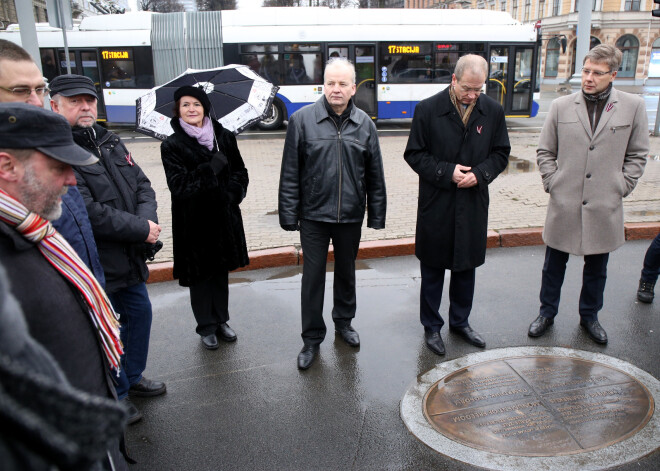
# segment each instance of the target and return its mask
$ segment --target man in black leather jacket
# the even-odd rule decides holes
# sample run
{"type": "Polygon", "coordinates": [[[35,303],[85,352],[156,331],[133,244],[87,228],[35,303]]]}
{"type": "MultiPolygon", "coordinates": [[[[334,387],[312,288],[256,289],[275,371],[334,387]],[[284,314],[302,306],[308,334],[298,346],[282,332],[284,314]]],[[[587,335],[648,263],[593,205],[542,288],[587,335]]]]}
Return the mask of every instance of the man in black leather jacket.
{"type": "Polygon", "coordinates": [[[135,423],[142,415],[127,398],[128,393],[139,396],[154,396],[166,393],[165,383],[149,380],[141,375],[146,366],[152,317],[152,309],[145,283],[149,274],[145,259],[145,243],[154,244],[158,239],[161,229],[157,222],[155,193],[149,180],[136,163],[117,135],[96,124],[97,110],[97,97],[92,79],[78,75],[60,75],[51,82],[51,105],[54,111],[64,116],[72,126],[75,143],[99,157],[99,162],[90,166],[74,168],[79,190],[85,202],[94,233],[106,280],[106,292],[116,312],[120,315],[121,337],[124,347],[121,372],[116,389],[119,400],[125,400],[130,412],[129,423],[135,423]]]}
{"type": "Polygon", "coordinates": [[[322,315],[325,286],[326,262],[330,239],[333,243],[335,264],[334,273],[334,301],[332,314],[336,331],[346,343],[357,348],[360,343],[358,334],[350,324],[356,312],[355,267],[365,210],[368,206],[367,226],[374,229],[385,228],[386,206],[386,194],[382,160],[375,126],[367,114],[355,107],[351,99],[356,91],[354,66],[344,58],[333,58],[327,63],[324,76],[324,97],[296,112],[289,121],[282,162],[279,193],[279,221],[284,230],[299,230],[304,257],[301,293],[302,335],[304,346],[298,357],[298,368],[304,370],[311,366],[327,331],[322,315]]]}

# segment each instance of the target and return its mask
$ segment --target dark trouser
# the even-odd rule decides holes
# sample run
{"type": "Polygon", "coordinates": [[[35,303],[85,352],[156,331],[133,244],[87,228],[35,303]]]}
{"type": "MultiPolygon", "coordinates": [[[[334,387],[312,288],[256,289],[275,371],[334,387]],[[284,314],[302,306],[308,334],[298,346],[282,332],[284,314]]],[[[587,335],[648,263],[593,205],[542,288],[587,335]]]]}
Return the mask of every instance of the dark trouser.
{"type": "Polygon", "coordinates": [[[655,283],[657,280],[660,273],[660,232],[651,243],[645,255],[643,267],[641,274],[641,279],[646,282],[655,283]]]}
{"type": "Polygon", "coordinates": [[[114,309],[120,316],[120,336],[124,349],[124,353],[121,358],[121,369],[116,390],[119,400],[125,398],[131,385],[138,383],[142,378],[142,373],[146,367],[152,319],[152,308],[145,283],[141,283],[107,294],[114,309]]]}
{"type": "Polygon", "coordinates": [[[350,325],[356,311],[355,265],[361,234],[361,223],[328,223],[306,220],[302,220],[300,226],[300,235],[304,261],[301,291],[302,336],[305,345],[318,345],[324,340],[327,330],[323,318],[323,309],[326,273],[326,264],[329,245],[331,238],[334,250],[334,273],[332,318],[338,328],[350,325]]]}
{"type": "MultiPolygon", "coordinates": [[[[420,262],[421,275],[422,279],[420,294],[420,320],[426,332],[439,332],[444,324],[439,312],[443,289],[445,270],[432,267],[420,262]]],[[[450,305],[449,310],[449,323],[451,327],[465,327],[469,325],[468,320],[472,307],[475,284],[476,268],[464,271],[451,271],[449,294],[450,305]]]]}
{"type": "MultiPolygon", "coordinates": [[[[584,255],[583,283],[579,301],[579,314],[584,321],[595,321],[598,317],[598,312],[603,308],[603,297],[607,275],[607,265],[610,253],[605,254],[584,255]]],[[[559,306],[561,289],[564,279],[569,254],[547,246],[542,274],[542,282],[540,294],[540,315],[552,319],[557,315],[559,306]]]]}
{"type": "Polygon", "coordinates": [[[228,271],[222,270],[210,277],[189,287],[190,292],[191,306],[197,323],[196,332],[201,336],[207,336],[215,333],[219,325],[225,323],[229,320],[228,305],[228,271]]]}

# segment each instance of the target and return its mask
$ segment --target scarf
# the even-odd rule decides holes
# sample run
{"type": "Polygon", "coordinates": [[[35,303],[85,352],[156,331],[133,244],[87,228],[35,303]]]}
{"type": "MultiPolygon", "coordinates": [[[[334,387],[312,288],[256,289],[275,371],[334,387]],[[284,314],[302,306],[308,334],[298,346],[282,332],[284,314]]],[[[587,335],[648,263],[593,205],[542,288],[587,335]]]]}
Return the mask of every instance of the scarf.
{"type": "Polygon", "coordinates": [[[612,84],[611,82],[607,88],[598,94],[587,94],[583,91],[582,93],[585,100],[592,131],[596,129],[606,103],[610,95],[612,88],[612,84]]]}
{"type": "Polygon", "coordinates": [[[120,358],[123,353],[122,345],[119,336],[119,324],[115,313],[105,292],[88,268],[60,233],[55,230],[50,222],[37,214],[29,211],[19,202],[0,189],[0,220],[10,225],[26,239],[35,244],[46,259],[56,270],[77,288],[89,307],[89,314],[98,336],[109,367],[119,373],[120,365],[120,358]]]}
{"type": "Polygon", "coordinates": [[[209,117],[205,116],[201,128],[196,126],[191,125],[179,118],[179,122],[182,128],[187,135],[197,140],[200,145],[207,147],[210,152],[213,148],[214,142],[214,136],[213,125],[209,117]]]}
{"type": "Polygon", "coordinates": [[[465,107],[458,101],[455,94],[454,87],[450,85],[449,89],[450,99],[452,103],[458,111],[464,126],[468,127],[467,126],[470,116],[476,104],[477,100],[473,101],[469,106],[465,107]]]}

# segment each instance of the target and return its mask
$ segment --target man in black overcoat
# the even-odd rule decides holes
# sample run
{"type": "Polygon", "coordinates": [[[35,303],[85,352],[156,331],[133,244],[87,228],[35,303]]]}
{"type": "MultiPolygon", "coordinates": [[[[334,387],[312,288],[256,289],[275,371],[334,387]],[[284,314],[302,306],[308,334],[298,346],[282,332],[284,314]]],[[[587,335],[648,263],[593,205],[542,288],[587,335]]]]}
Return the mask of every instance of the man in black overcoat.
{"type": "Polygon", "coordinates": [[[450,86],[441,92],[420,102],[416,107],[410,135],[404,155],[405,160],[419,176],[419,191],[416,233],[416,255],[420,261],[422,280],[420,298],[420,319],[425,331],[426,344],[436,354],[443,355],[446,351],[439,331],[445,323],[439,313],[445,270],[451,270],[449,318],[450,330],[475,346],[486,347],[483,338],[469,326],[468,318],[471,311],[475,284],[475,269],[484,263],[485,257],[489,197],[488,186],[507,166],[510,147],[503,109],[498,103],[481,92],[488,75],[488,63],[479,55],[466,55],[458,59],[450,86]]]}

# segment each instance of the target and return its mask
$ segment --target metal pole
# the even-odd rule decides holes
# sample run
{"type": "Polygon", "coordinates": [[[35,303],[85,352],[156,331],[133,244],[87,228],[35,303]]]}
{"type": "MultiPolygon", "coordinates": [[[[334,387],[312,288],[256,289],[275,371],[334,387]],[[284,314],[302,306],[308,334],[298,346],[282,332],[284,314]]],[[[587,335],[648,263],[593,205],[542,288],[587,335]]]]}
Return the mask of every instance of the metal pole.
{"type": "Polygon", "coordinates": [[[21,42],[22,47],[33,57],[35,63],[41,72],[42,70],[42,66],[40,58],[39,49],[36,31],[36,26],[33,9],[32,8],[32,2],[22,1],[17,1],[15,6],[19,22],[21,42]]]}
{"type": "Polygon", "coordinates": [[[655,136],[659,136],[660,134],[660,95],[659,97],[658,104],[656,112],[654,128],[654,132],[653,135],[655,136]]]}
{"type": "Polygon", "coordinates": [[[575,74],[571,77],[570,82],[573,86],[581,84],[581,74],[580,72],[583,60],[589,50],[591,27],[591,14],[592,0],[577,0],[579,3],[579,7],[577,31],[577,38],[575,64],[575,74]]]}
{"type": "Polygon", "coordinates": [[[71,74],[71,69],[69,52],[67,39],[66,32],[66,25],[63,10],[62,4],[62,0],[57,0],[58,12],[59,20],[63,36],[65,55],[66,66],[67,70],[67,74],[71,74]]]}

